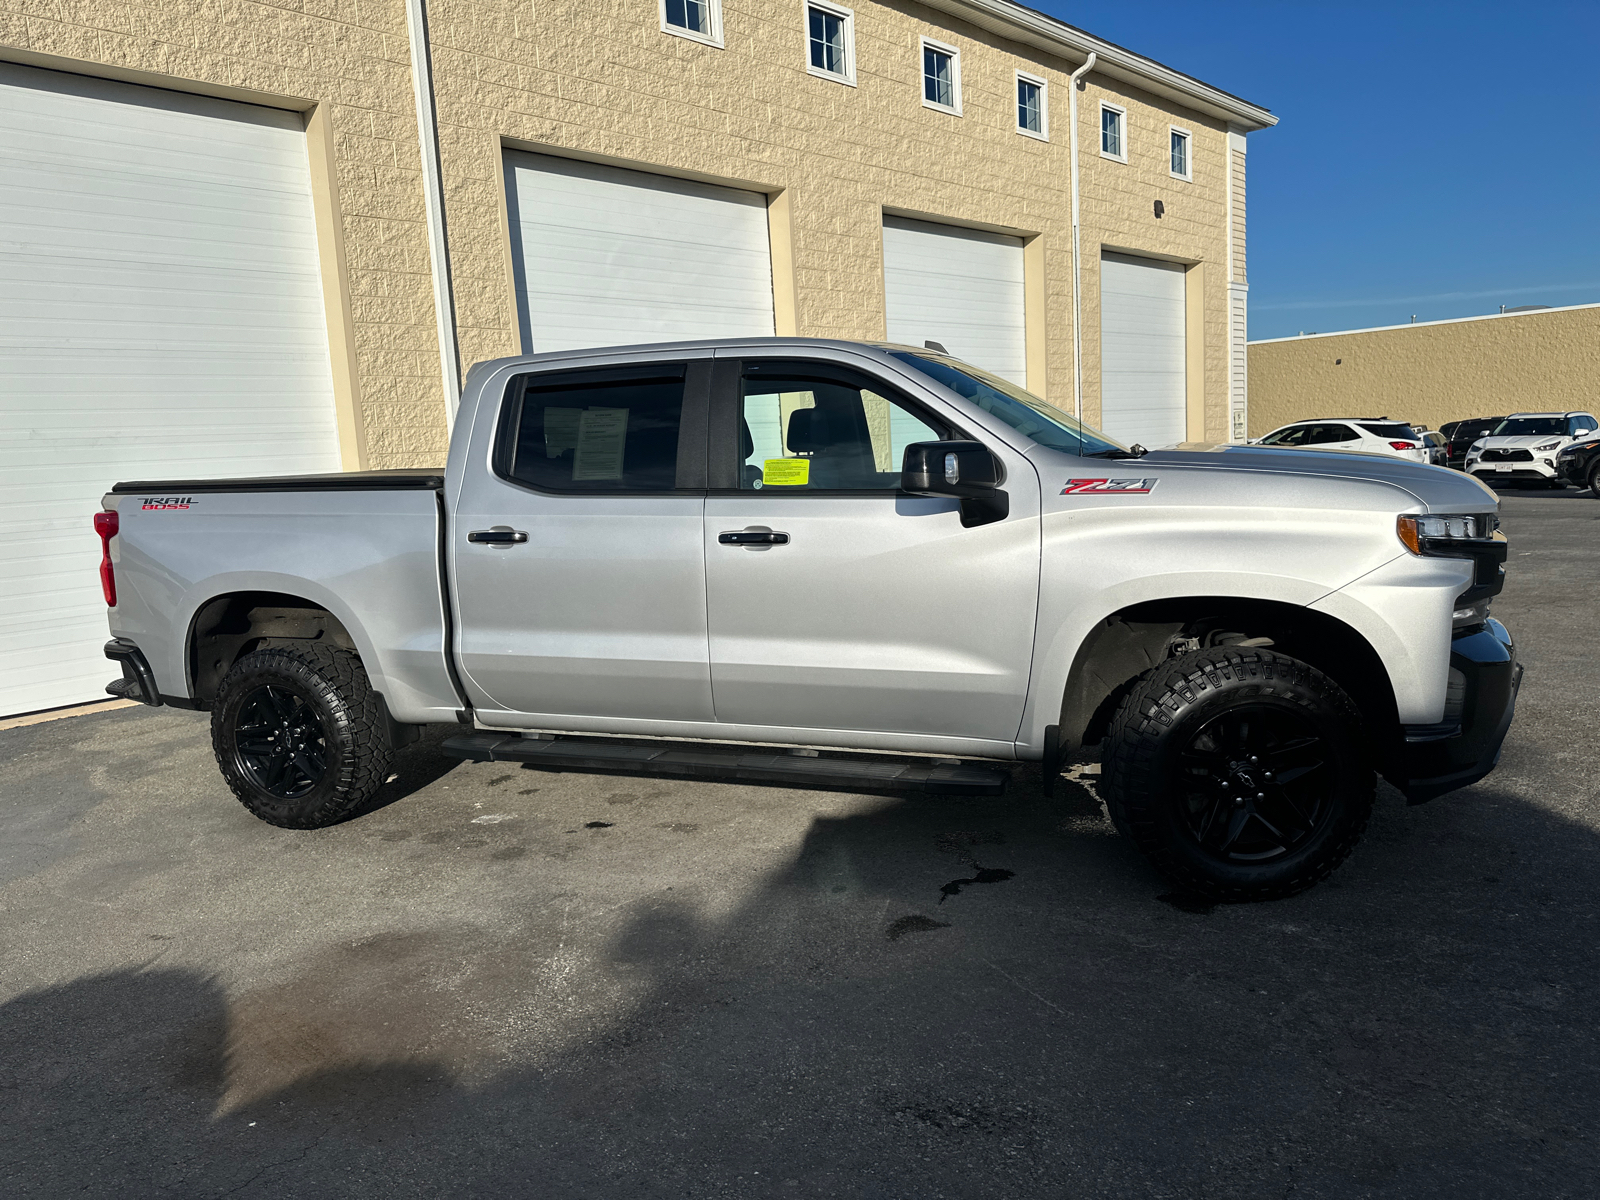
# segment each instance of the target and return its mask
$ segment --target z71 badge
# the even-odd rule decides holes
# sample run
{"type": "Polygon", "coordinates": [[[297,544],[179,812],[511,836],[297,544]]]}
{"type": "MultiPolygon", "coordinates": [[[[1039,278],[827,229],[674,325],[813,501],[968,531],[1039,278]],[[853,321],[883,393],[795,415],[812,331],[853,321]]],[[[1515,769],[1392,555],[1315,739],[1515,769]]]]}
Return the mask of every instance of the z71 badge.
{"type": "Polygon", "coordinates": [[[1081,479],[1069,479],[1062,490],[1061,495],[1094,493],[1123,495],[1144,494],[1151,492],[1158,482],[1158,478],[1085,478],[1081,479]]]}

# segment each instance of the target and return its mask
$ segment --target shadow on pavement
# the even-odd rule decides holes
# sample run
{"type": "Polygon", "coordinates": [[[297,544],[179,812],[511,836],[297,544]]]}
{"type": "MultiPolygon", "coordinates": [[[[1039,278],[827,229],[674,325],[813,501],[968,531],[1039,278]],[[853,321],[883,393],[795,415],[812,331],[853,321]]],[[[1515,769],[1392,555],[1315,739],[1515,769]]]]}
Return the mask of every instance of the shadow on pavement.
{"type": "MultiPolygon", "coordinates": [[[[632,977],[631,1002],[532,1064],[497,1070],[493,1035],[452,1033],[454,1013],[430,998],[429,957],[406,943],[356,949],[377,971],[330,959],[272,995],[228,999],[216,982],[181,971],[136,967],[25,995],[0,1008],[0,1114],[6,1145],[0,1181],[7,1195],[271,1192],[305,1195],[1285,1196],[1578,1194],[1598,1174],[1592,1123],[1597,1087],[1594,836],[1493,788],[1454,800],[1479,812],[1477,826],[1386,799],[1371,843],[1330,885],[1288,903],[1189,912],[1152,898],[1160,889],[1108,828],[1085,790],[1049,805],[1023,780],[1008,800],[890,802],[868,814],[815,822],[793,862],[732,914],[707,919],[691,895],[638,902],[605,949],[605,970],[632,977]]],[[[471,948],[473,956],[520,953],[515,932],[471,948]]],[[[551,1002],[530,968],[529,1002],[551,1002]]]]}

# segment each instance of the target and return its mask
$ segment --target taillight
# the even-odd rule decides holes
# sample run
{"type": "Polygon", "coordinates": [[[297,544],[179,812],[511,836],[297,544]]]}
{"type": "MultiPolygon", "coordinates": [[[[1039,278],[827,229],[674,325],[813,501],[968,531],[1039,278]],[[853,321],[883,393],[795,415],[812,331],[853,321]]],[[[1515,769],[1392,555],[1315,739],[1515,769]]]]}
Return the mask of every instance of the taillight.
{"type": "Polygon", "coordinates": [[[1417,450],[1417,443],[1402,441],[1390,441],[1389,444],[1392,449],[1399,451],[1417,450]]]}
{"type": "Polygon", "coordinates": [[[114,511],[103,511],[95,513],[93,523],[94,529],[101,539],[103,552],[100,568],[100,577],[104,598],[108,607],[116,607],[117,597],[113,565],[110,552],[110,539],[118,534],[119,524],[119,514],[114,511]]]}

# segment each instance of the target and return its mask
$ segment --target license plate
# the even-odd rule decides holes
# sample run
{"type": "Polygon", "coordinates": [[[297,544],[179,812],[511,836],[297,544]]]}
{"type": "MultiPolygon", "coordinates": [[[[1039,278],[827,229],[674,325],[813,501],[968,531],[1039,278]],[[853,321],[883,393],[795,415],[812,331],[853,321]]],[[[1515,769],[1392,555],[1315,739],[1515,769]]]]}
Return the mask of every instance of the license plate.
{"type": "Polygon", "coordinates": [[[1507,473],[1511,472],[1514,469],[1512,465],[1508,464],[1497,464],[1495,467],[1496,472],[1507,473]]]}

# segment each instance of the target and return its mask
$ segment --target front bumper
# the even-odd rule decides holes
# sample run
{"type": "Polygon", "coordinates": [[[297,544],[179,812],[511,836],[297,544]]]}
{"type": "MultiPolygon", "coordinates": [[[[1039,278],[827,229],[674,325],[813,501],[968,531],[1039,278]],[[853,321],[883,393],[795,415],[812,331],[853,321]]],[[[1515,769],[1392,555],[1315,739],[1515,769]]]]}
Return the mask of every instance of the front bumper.
{"type": "Polygon", "coordinates": [[[1438,725],[1402,727],[1403,740],[1384,775],[1416,805],[1479,781],[1494,769],[1514,714],[1514,707],[1523,672],[1511,636],[1500,622],[1491,618],[1484,625],[1458,633],[1451,642],[1452,693],[1459,693],[1459,712],[1438,725]]]}
{"type": "Polygon", "coordinates": [[[1540,459],[1530,460],[1521,460],[1505,463],[1468,461],[1465,467],[1467,473],[1487,483],[1531,480],[1551,481],[1559,478],[1557,467],[1540,459]],[[1503,471],[1501,467],[1509,468],[1503,471]]]}
{"type": "Polygon", "coordinates": [[[1587,470],[1592,460],[1581,455],[1569,455],[1558,458],[1558,470],[1563,478],[1579,487],[1588,486],[1587,470]]]}

